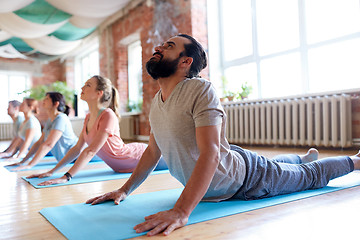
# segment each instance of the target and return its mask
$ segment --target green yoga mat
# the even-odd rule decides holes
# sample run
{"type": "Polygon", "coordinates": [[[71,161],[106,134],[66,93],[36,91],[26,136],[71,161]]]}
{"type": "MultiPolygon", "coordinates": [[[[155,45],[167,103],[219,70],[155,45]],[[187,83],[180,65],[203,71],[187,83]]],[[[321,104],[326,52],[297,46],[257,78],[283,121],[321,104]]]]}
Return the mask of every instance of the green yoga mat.
{"type": "MultiPolygon", "coordinates": [[[[138,234],[133,229],[134,226],[144,221],[144,217],[162,211],[167,210],[173,207],[180,194],[182,189],[169,190],[129,196],[126,200],[117,205],[112,202],[107,202],[97,205],[77,204],[46,208],[43,209],[39,212],[67,238],[79,240],[84,239],[105,239],[109,240],[114,239],[127,239],[146,234],[144,233],[138,234]]],[[[192,224],[231,215],[271,206],[306,198],[339,190],[355,186],[360,185],[360,174],[352,173],[348,175],[331,181],[325,188],[314,190],[310,190],[258,200],[245,201],[239,200],[224,201],[219,203],[201,202],[194,210],[190,216],[188,224],[192,224]]]]}
{"type": "MultiPolygon", "coordinates": [[[[68,182],[54,185],[42,186],[38,186],[39,183],[56,178],[62,177],[64,174],[64,172],[60,173],[55,173],[53,176],[44,178],[31,178],[21,177],[26,181],[30,183],[33,187],[38,188],[45,188],[61,186],[68,185],[84,183],[103,181],[121,179],[127,178],[131,176],[131,173],[117,173],[108,167],[106,168],[86,170],[81,171],[68,182]]],[[[158,170],[151,173],[153,175],[157,174],[168,173],[168,170],[158,170]]]]}

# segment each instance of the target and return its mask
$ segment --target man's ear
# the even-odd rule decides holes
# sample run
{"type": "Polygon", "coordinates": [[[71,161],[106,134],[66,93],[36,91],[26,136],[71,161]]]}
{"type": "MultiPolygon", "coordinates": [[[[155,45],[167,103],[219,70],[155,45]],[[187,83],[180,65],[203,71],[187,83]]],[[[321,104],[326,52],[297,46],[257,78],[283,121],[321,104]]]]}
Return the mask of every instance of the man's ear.
{"type": "Polygon", "coordinates": [[[192,62],[193,62],[193,58],[189,57],[184,57],[186,58],[182,59],[181,64],[185,65],[184,66],[184,67],[191,66],[192,62]]]}

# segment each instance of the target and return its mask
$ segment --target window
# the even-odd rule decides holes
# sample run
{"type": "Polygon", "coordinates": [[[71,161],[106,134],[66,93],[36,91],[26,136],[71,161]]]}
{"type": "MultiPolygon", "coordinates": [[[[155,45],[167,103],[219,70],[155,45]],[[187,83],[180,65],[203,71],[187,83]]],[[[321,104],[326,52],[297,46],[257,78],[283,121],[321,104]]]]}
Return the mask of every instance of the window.
{"type": "Polygon", "coordinates": [[[360,88],[360,69],[357,65],[360,61],[360,8],[358,0],[233,0],[208,0],[208,12],[210,77],[221,94],[226,89],[239,89],[244,82],[248,83],[254,88],[250,98],[266,98],[356,88],[360,88]],[[225,77],[226,81],[220,80],[225,77]]]}
{"type": "Polygon", "coordinates": [[[12,120],[7,113],[8,102],[12,100],[17,100],[22,102],[24,95],[18,93],[22,93],[25,90],[30,88],[30,84],[29,75],[24,73],[18,72],[0,72],[0,82],[1,86],[0,91],[0,122],[11,122],[12,120]]]}
{"type": "Polygon", "coordinates": [[[99,57],[98,44],[94,44],[94,45],[88,48],[89,50],[84,52],[84,53],[76,58],[75,73],[76,73],[75,82],[75,89],[78,96],[78,117],[84,117],[88,111],[88,107],[87,103],[80,99],[81,88],[82,88],[84,84],[88,79],[94,75],[99,75],[100,70],[99,69],[99,57]]]}
{"type": "Polygon", "coordinates": [[[129,111],[140,112],[142,108],[142,93],[143,95],[142,86],[142,50],[140,41],[136,41],[128,45],[128,105],[127,107],[129,111]]]}

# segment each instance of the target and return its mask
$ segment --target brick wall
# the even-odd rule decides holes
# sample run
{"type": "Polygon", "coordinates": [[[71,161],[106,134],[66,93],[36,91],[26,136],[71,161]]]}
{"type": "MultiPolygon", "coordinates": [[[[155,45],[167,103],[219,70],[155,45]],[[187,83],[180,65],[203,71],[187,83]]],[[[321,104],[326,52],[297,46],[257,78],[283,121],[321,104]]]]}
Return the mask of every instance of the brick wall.
{"type": "Polygon", "coordinates": [[[62,81],[66,81],[66,70],[64,64],[58,60],[50,62],[38,62],[30,60],[18,59],[10,59],[0,58],[0,70],[5,71],[14,71],[25,72],[30,75],[32,86],[36,86],[40,84],[48,84],[57,81],[57,80],[62,81]]]}
{"type": "Polygon", "coordinates": [[[32,82],[33,86],[38,86],[36,85],[44,84],[43,85],[52,83],[56,81],[65,81],[66,79],[66,69],[64,63],[61,63],[60,60],[55,60],[57,61],[53,61],[46,64],[42,64],[42,74],[39,76],[32,76],[32,82]]]}
{"type": "Polygon", "coordinates": [[[125,113],[126,109],[127,102],[128,96],[128,73],[127,69],[128,65],[127,48],[126,46],[120,46],[118,47],[117,48],[116,55],[116,59],[114,59],[115,71],[115,77],[116,75],[115,84],[116,85],[119,92],[120,104],[120,111],[125,113]]]}
{"type": "Polygon", "coordinates": [[[72,88],[75,89],[75,62],[74,58],[67,58],[63,64],[64,65],[63,67],[65,70],[65,74],[64,72],[65,77],[64,81],[66,81],[67,85],[72,88]]]}
{"type": "MultiPolygon", "coordinates": [[[[159,0],[150,0],[142,2],[127,14],[115,22],[101,33],[100,44],[100,70],[101,74],[107,77],[114,76],[113,82],[119,91],[121,104],[121,110],[125,111],[128,97],[127,86],[127,44],[123,40],[136,33],[140,38],[142,49],[143,75],[142,73],[143,85],[143,110],[140,116],[140,126],[139,131],[140,135],[149,135],[150,129],[148,119],[151,101],[153,97],[159,89],[158,85],[147,73],[145,67],[146,62],[151,57],[155,47],[170,37],[180,33],[184,33],[192,35],[200,41],[207,51],[207,36],[206,13],[206,0],[171,0],[167,1],[159,0]],[[113,63],[113,72],[109,72],[109,64],[113,63]],[[109,45],[111,49],[109,52],[109,45]]],[[[206,68],[201,75],[208,78],[208,71],[206,68]]]]}

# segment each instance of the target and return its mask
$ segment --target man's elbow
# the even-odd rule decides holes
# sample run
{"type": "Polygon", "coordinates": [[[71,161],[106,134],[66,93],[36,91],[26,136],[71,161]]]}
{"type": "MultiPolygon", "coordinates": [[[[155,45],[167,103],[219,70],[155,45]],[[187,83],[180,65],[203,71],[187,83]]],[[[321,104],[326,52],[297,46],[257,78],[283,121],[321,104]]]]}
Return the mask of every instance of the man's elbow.
{"type": "Polygon", "coordinates": [[[211,156],[210,159],[211,159],[216,163],[218,164],[220,161],[220,147],[216,145],[213,146],[212,146],[208,149],[207,153],[211,156]]]}
{"type": "Polygon", "coordinates": [[[216,162],[216,164],[219,164],[220,160],[221,160],[220,155],[220,151],[219,151],[215,154],[214,158],[214,162],[216,162]]]}

